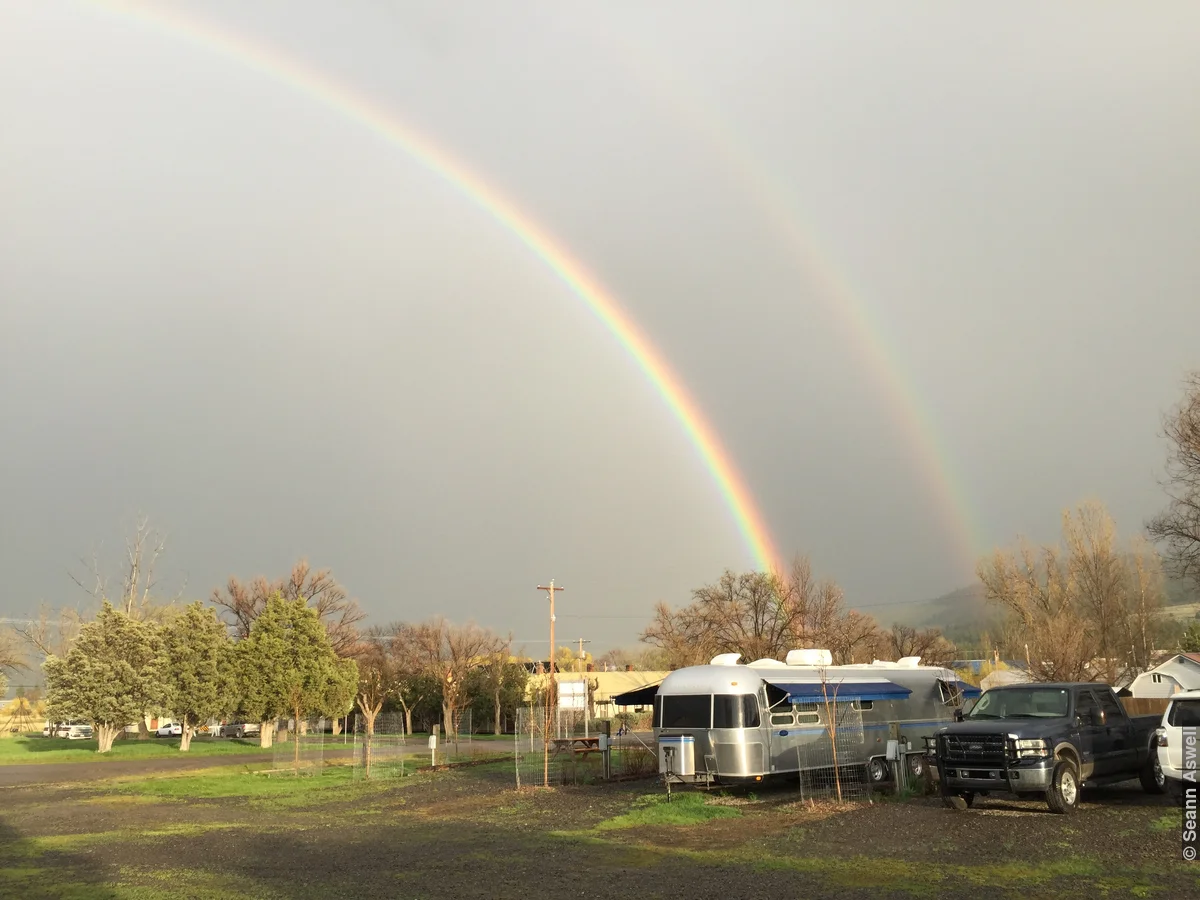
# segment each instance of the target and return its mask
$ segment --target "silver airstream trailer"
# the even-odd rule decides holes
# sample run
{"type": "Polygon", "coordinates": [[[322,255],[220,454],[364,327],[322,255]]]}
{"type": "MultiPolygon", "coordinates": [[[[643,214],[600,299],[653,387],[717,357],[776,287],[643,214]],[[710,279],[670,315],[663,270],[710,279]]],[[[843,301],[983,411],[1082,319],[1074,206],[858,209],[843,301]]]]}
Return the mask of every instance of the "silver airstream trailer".
{"type": "MultiPolygon", "coordinates": [[[[660,771],[672,781],[700,784],[743,784],[798,777],[800,772],[831,765],[811,762],[826,755],[811,752],[832,741],[827,715],[853,710],[855,723],[861,715],[861,745],[838,765],[862,765],[867,779],[878,784],[891,779],[886,747],[894,736],[916,749],[924,746],[923,737],[951,719],[966,697],[978,696],[978,689],[961,682],[951,669],[920,665],[919,657],[857,665],[834,665],[828,650],[792,650],[783,663],[769,658],[741,665],[739,653],[718,655],[708,664],[671,671],[660,684],[613,699],[617,703],[653,703],[653,731],[658,744],[660,771]]],[[[916,752],[907,757],[913,775],[923,775],[924,757],[916,752]]]]}

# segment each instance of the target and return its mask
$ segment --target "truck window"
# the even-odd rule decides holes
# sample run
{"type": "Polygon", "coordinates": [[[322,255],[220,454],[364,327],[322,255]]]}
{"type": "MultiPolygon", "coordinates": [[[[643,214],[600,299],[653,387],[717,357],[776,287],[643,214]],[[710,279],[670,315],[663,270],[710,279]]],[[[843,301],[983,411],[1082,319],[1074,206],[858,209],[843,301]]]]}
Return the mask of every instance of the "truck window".
{"type": "Polygon", "coordinates": [[[1091,724],[1093,715],[1100,707],[1094,696],[1090,690],[1079,690],[1076,702],[1076,720],[1078,724],[1091,724]]]}
{"type": "Polygon", "coordinates": [[[966,716],[971,719],[1043,718],[1066,717],[1069,707],[1068,690],[1031,687],[994,689],[984,692],[966,716]]]}
{"type": "Polygon", "coordinates": [[[661,728],[711,728],[712,695],[660,695],[662,700],[661,711],[661,728]]]}
{"type": "Polygon", "coordinates": [[[1115,720],[1120,721],[1124,716],[1124,710],[1122,706],[1113,695],[1110,690],[1098,689],[1094,689],[1093,692],[1099,700],[1101,707],[1105,712],[1109,722],[1115,720]]]}
{"type": "Polygon", "coordinates": [[[1172,727],[1200,727],[1200,700],[1177,700],[1173,701],[1168,717],[1168,725],[1172,727]]]}

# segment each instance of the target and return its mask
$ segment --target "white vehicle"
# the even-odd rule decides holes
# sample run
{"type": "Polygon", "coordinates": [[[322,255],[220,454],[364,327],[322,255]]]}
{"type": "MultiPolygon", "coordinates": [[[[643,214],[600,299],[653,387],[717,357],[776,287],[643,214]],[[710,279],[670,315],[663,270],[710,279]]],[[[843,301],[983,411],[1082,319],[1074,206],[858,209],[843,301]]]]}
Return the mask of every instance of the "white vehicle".
{"type": "Polygon", "coordinates": [[[93,738],[93,727],[89,724],[74,724],[69,727],[65,736],[70,740],[87,740],[93,738]]]}
{"type": "Polygon", "coordinates": [[[81,720],[71,720],[71,721],[59,723],[53,726],[53,736],[60,738],[72,738],[72,731],[76,731],[74,739],[80,739],[78,729],[87,729],[87,738],[91,738],[91,723],[81,720]]]}
{"type": "Polygon", "coordinates": [[[1183,749],[1182,731],[1184,727],[1200,728],[1200,689],[1175,693],[1163,715],[1161,724],[1155,733],[1159,763],[1163,773],[1175,789],[1181,788],[1183,776],[1183,749]]]}
{"type": "Polygon", "coordinates": [[[161,737],[182,736],[182,725],[178,723],[170,723],[159,726],[156,731],[156,736],[161,737]]]}

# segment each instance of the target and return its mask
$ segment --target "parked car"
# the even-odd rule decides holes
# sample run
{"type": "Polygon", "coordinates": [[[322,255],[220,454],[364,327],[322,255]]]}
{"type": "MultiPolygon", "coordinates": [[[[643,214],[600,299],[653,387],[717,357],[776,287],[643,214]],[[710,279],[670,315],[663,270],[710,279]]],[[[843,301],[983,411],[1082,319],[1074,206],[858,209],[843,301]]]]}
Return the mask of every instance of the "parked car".
{"type": "Polygon", "coordinates": [[[259,723],[235,722],[221,725],[218,731],[219,736],[224,737],[241,738],[252,735],[258,735],[260,731],[260,727],[259,723]]]}
{"type": "Polygon", "coordinates": [[[1024,797],[1042,796],[1054,813],[1071,813],[1078,805],[1080,788],[1139,779],[1145,792],[1162,794],[1167,786],[1155,747],[1158,715],[1129,716],[1110,686],[1093,683],[1009,684],[986,691],[967,714],[956,714],[956,722],[938,730],[935,736],[935,760],[942,795],[948,805],[971,805],[975,796],[1001,791],[1024,797]]]}
{"type": "Polygon", "coordinates": [[[1163,715],[1156,733],[1156,751],[1160,767],[1170,786],[1176,790],[1181,789],[1183,780],[1183,728],[1188,727],[1200,728],[1200,690],[1179,692],[1173,695],[1163,715]]]}
{"type": "Polygon", "coordinates": [[[81,740],[90,739],[94,736],[91,724],[73,724],[68,727],[65,737],[71,740],[81,740]]]}
{"type": "Polygon", "coordinates": [[[161,737],[182,736],[182,725],[178,723],[171,723],[158,726],[156,732],[156,736],[161,737]]]}
{"type": "MultiPolygon", "coordinates": [[[[81,720],[70,720],[72,721],[62,722],[54,726],[54,736],[60,738],[70,738],[72,729],[86,727],[90,733],[91,727],[91,723],[81,720]]],[[[88,737],[92,736],[89,733],[88,737]]]]}

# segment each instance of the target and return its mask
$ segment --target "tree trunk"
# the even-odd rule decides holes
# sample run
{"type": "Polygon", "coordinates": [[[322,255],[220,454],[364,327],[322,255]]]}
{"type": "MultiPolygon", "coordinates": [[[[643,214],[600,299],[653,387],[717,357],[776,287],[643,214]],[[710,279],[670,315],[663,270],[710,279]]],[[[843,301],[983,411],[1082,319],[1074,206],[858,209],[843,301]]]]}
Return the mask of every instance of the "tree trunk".
{"type": "Polygon", "coordinates": [[[114,724],[108,723],[98,723],[95,727],[98,741],[97,753],[105,753],[110,752],[115,739],[120,727],[114,724]]]}
{"type": "Polygon", "coordinates": [[[502,732],[502,728],[501,717],[502,713],[501,696],[498,688],[495,693],[494,700],[495,720],[493,733],[499,736],[502,732]]]}
{"type": "Polygon", "coordinates": [[[342,730],[342,721],[340,717],[334,717],[332,720],[332,735],[335,736],[340,735],[342,730]]]}
{"type": "Polygon", "coordinates": [[[138,725],[138,741],[150,739],[150,732],[144,715],[139,718],[138,725]]]}
{"type": "Polygon", "coordinates": [[[273,744],[274,730],[275,723],[272,721],[264,721],[260,723],[260,748],[265,749],[271,748],[273,744]]]}
{"type": "Polygon", "coordinates": [[[194,734],[195,727],[189,718],[185,716],[182,722],[180,749],[181,753],[189,751],[192,738],[194,734]]]}
{"type": "Polygon", "coordinates": [[[300,736],[301,711],[298,707],[294,709],[295,717],[295,721],[297,725],[296,733],[293,737],[293,745],[294,743],[293,753],[294,775],[298,775],[299,766],[300,736]]]}
{"type": "Polygon", "coordinates": [[[412,733],[413,728],[412,719],[412,709],[401,700],[404,713],[405,731],[405,737],[410,736],[412,733]]]}

